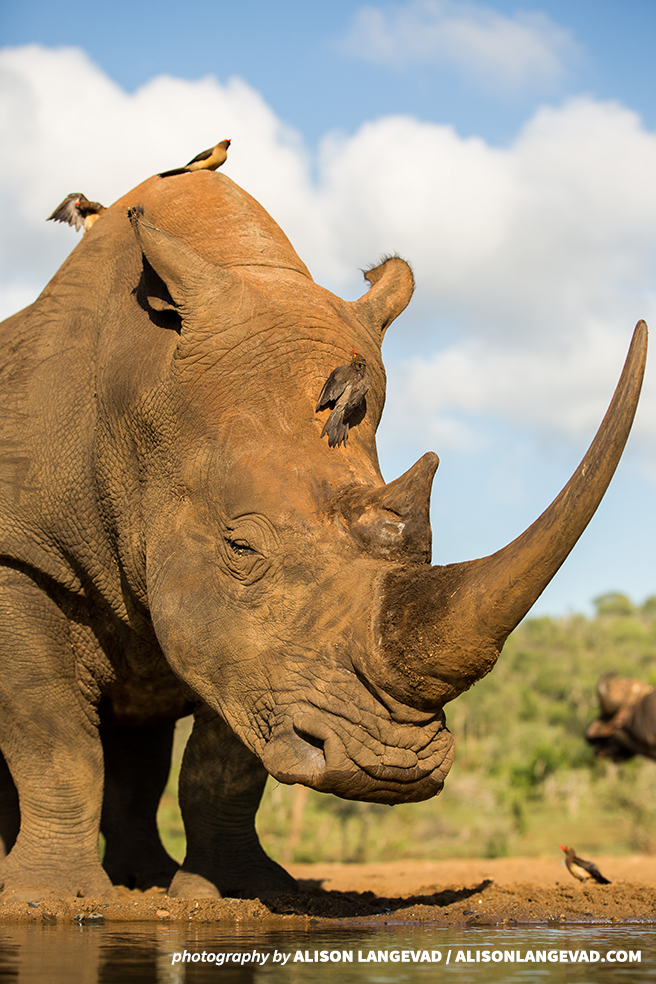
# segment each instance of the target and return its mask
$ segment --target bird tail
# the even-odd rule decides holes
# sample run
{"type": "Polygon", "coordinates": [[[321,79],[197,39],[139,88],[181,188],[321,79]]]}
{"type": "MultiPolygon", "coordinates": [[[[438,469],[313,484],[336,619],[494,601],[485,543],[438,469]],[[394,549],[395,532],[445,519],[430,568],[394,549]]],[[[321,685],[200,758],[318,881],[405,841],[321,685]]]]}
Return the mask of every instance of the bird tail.
{"type": "Polygon", "coordinates": [[[331,414],[325,423],[321,433],[321,438],[327,434],[329,447],[336,447],[342,444],[346,446],[350,424],[342,419],[342,411],[336,409],[331,414]]]}
{"type": "Polygon", "coordinates": [[[166,172],[160,172],[159,176],[163,178],[184,173],[188,173],[188,167],[184,166],[185,167],[181,167],[165,171],[166,172]]]}

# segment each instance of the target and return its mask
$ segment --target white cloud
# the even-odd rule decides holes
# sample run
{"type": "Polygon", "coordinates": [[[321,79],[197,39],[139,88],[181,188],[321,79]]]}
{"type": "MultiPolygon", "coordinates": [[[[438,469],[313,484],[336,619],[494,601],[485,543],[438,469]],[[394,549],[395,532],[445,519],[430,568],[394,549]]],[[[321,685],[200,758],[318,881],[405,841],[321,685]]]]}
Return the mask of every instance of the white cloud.
{"type": "MultiPolygon", "coordinates": [[[[473,441],[472,426],[482,417],[491,415],[527,432],[565,435],[578,438],[591,437],[602,419],[619,376],[630,338],[630,330],[612,333],[601,325],[592,337],[577,333],[564,351],[559,347],[545,346],[542,351],[492,346],[472,338],[428,357],[416,357],[400,363],[397,387],[403,397],[395,414],[401,428],[411,420],[428,419],[442,439],[441,447],[462,448],[464,435],[469,432],[469,442],[473,441]]],[[[655,435],[653,387],[649,386],[641,408],[641,431],[655,435]]]]}
{"type": "Polygon", "coordinates": [[[351,28],[342,45],[344,52],[354,57],[396,68],[419,62],[454,67],[467,77],[497,88],[516,91],[527,87],[550,86],[565,75],[568,64],[578,56],[579,50],[569,31],[559,26],[543,13],[518,11],[511,18],[490,7],[464,0],[411,0],[404,4],[387,4],[383,7],[366,5],[356,12],[351,28]]]}
{"type": "MultiPolygon", "coordinates": [[[[150,174],[185,163],[200,150],[227,135],[233,138],[229,161],[232,175],[264,199],[271,211],[291,220],[304,209],[309,167],[299,136],[277,118],[257,92],[236,77],[223,84],[210,77],[193,82],[160,75],[130,95],[113,82],[79,48],[47,49],[32,45],[0,51],[0,198],[5,223],[0,235],[4,288],[15,292],[16,280],[22,280],[23,295],[30,280],[41,285],[72,248],[71,230],[54,224],[45,227],[44,220],[67,194],[76,190],[107,205],[150,174]],[[298,189],[298,195],[288,195],[290,185],[298,189]]],[[[1,315],[9,313],[7,302],[0,297],[1,315]]]]}
{"type": "MultiPolygon", "coordinates": [[[[332,137],[321,170],[321,194],[332,219],[334,254],[348,269],[363,256],[396,249],[413,262],[418,286],[413,306],[424,334],[414,336],[425,356],[404,366],[403,392],[413,394],[414,418],[435,421],[445,413],[453,430],[453,414],[494,413],[508,421],[579,437],[598,422],[615,384],[633,326],[639,318],[656,321],[656,136],[643,128],[637,115],[618,105],[581,98],[536,113],[510,147],[499,150],[476,138],[462,139],[452,129],[405,118],[389,118],[365,125],[353,137],[332,137]],[[445,352],[436,336],[431,354],[426,325],[432,322],[458,338],[445,352]]],[[[637,430],[653,435],[656,425],[656,398],[648,376],[637,430]]]]}
{"type": "MultiPolygon", "coordinates": [[[[358,269],[385,252],[398,251],[413,262],[418,288],[411,307],[390,336],[405,338],[403,358],[390,364],[390,419],[409,420],[422,443],[475,443],[477,420],[491,417],[547,435],[578,438],[599,423],[621,367],[631,328],[640,317],[656,322],[656,139],[635,114],[620,105],[581,98],[538,111],[508,147],[495,149],[480,138],[461,138],[453,128],[399,116],[370,121],[353,134],[327,134],[313,163],[299,135],[281,122],[258,93],[240,79],[187,81],[161,76],[129,95],[77,50],[31,47],[0,51],[0,205],[2,209],[0,307],[4,317],[36,295],[77,240],[71,230],[43,221],[67,192],[78,191],[107,204],[155,171],[182,163],[217,138],[234,138],[225,171],[265,205],[288,235],[318,281],[353,297],[363,288],[358,269]]],[[[656,394],[649,378],[636,430],[652,440],[656,424],[656,394]]]]}

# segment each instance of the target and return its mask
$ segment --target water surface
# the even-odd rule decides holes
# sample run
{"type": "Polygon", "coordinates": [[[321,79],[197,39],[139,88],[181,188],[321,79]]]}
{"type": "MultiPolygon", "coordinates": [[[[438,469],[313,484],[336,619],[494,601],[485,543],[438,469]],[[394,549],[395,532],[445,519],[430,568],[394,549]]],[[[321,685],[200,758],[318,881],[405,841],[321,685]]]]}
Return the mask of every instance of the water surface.
{"type": "Polygon", "coordinates": [[[637,984],[656,981],[656,931],[652,925],[611,926],[565,925],[447,928],[404,924],[352,929],[309,928],[305,931],[260,930],[217,924],[108,923],[99,925],[25,925],[0,927],[0,984],[188,984],[221,980],[224,984],[322,984],[327,981],[363,984],[415,984],[446,979],[454,984],[524,984],[528,982],[583,984],[637,984]],[[540,963],[536,954],[544,953],[547,959],[540,963]],[[640,961],[630,958],[639,953],[640,961]]]}

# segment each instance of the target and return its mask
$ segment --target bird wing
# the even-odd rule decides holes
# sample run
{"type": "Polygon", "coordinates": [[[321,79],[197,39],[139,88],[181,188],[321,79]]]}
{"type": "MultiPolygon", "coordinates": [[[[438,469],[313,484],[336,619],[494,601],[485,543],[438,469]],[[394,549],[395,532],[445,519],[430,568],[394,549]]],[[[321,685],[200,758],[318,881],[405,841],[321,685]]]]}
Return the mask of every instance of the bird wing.
{"type": "Polygon", "coordinates": [[[348,382],[350,365],[337,366],[338,367],[332,371],[325,383],[316,406],[316,412],[324,408],[330,403],[338,399],[342,394],[348,382]]]}
{"type": "Polygon", "coordinates": [[[214,148],[210,148],[201,152],[188,162],[187,167],[194,163],[206,160],[212,155],[214,148]]]}
{"type": "Polygon", "coordinates": [[[71,193],[66,197],[47,219],[47,221],[53,220],[68,224],[75,227],[78,232],[83,225],[84,220],[80,210],[75,203],[79,198],[84,197],[79,193],[71,193]]]}
{"type": "Polygon", "coordinates": [[[592,862],[576,857],[575,863],[589,873],[594,880],[602,884],[610,884],[609,880],[603,876],[596,865],[592,862]]]}
{"type": "Polygon", "coordinates": [[[345,419],[356,409],[360,406],[369,388],[370,383],[368,374],[365,369],[363,372],[357,374],[355,378],[351,379],[345,388],[344,393],[346,399],[343,413],[345,419]]]}

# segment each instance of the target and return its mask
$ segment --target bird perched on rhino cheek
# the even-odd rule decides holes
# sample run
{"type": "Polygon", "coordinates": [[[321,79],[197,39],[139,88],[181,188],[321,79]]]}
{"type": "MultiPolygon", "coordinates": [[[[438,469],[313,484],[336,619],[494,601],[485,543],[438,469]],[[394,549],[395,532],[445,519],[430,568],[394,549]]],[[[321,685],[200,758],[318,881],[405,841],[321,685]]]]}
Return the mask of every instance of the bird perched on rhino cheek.
{"type": "Polygon", "coordinates": [[[224,164],[227,158],[228,149],[232,141],[226,138],[215,146],[201,152],[189,162],[186,166],[169,170],[160,173],[160,177],[165,177],[192,172],[198,170],[216,170],[224,164]]]}
{"type": "Polygon", "coordinates": [[[357,355],[353,348],[351,363],[339,366],[333,370],[325,383],[316,406],[315,413],[334,403],[334,407],[321,432],[321,439],[327,434],[329,447],[335,447],[341,444],[346,445],[350,426],[359,410],[363,417],[366,410],[365,396],[370,385],[365,359],[357,355]]]}

